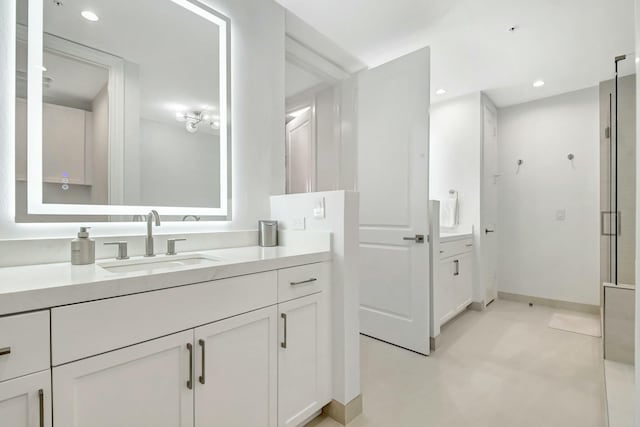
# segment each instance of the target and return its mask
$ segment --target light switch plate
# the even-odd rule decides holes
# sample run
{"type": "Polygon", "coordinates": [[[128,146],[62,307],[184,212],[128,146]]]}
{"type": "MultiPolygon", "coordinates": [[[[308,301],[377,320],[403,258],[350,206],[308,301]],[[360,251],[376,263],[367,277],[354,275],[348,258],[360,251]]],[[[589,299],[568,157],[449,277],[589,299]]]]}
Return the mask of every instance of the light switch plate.
{"type": "Polygon", "coordinates": [[[317,199],[314,205],[313,214],[315,219],[321,219],[325,218],[325,201],[324,197],[317,199]]]}
{"type": "Polygon", "coordinates": [[[291,224],[291,230],[298,231],[304,231],[306,228],[306,224],[305,217],[300,217],[292,219],[291,224]]]}

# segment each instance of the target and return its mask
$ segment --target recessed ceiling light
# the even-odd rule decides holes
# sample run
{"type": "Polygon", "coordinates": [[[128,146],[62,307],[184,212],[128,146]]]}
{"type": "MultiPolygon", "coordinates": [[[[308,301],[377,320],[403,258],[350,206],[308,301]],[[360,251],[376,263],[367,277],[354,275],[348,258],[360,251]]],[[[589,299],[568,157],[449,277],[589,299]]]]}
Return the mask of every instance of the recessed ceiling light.
{"type": "Polygon", "coordinates": [[[93,22],[95,22],[99,20],[99,18],[94,12],[85,10],[81,12],[81,16],[87,20],[93,22]]]}
{"type": "Polygon", "coordinates": [[[537,87],[535,88],[541,87],[545,85],[545,82],[542,80],[538,80],[533,83],[533,87],[537,87]]]}
{"type": "Polygon", "coordinates": [[[442,95],[446,93],[446,90],[442,89],[439,89],[436,91],[436,95],[442,95]]]}

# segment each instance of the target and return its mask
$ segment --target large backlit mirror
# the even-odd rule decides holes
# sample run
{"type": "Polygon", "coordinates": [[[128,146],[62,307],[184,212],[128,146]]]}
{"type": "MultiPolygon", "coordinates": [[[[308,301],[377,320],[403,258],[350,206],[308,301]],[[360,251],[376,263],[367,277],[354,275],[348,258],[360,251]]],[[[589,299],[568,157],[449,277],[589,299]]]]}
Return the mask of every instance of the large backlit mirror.
{"type": "Polygon", "coordinates": [[[96,220],[130,220],[154,207],[161,214],[182,217],[228,219],[230,202],[229,20],[197,0],[91,0],[80,2],[72,0],[17,0],[16,51],[16,218],[40,215],[64,218],[90,214],[96,220]]]}

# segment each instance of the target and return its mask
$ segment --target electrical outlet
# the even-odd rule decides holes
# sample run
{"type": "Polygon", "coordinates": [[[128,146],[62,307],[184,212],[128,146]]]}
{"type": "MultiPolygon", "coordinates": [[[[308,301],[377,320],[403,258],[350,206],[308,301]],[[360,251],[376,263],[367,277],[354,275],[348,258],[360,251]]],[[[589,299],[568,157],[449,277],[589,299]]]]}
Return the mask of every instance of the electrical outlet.
{"type": "Polygon", "coordinates": [[[298,231],[304,231],[306,228],[306,224],[305,217],[300,217],[292,219],[291,224],[291,230],[298,231]]]}

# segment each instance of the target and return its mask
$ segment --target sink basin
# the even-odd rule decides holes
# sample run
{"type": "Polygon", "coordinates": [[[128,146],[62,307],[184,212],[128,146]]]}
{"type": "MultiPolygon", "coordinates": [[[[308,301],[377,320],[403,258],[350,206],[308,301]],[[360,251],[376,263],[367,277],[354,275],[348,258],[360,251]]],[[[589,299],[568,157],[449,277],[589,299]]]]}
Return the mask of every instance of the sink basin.
{"type": "Polygon", "coordinates": [[[153,272],[159,270],[173,269],[193,265],[214,264],[223,261],[222,259],[198,254],[193,255],[175,256],[167,256],[108,262],[97,264],[102,268],[110,272],[115,273],[142,272],[153,272]]]}

